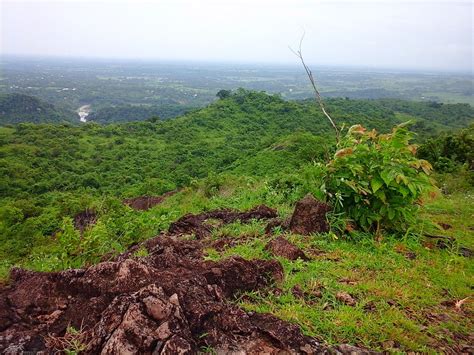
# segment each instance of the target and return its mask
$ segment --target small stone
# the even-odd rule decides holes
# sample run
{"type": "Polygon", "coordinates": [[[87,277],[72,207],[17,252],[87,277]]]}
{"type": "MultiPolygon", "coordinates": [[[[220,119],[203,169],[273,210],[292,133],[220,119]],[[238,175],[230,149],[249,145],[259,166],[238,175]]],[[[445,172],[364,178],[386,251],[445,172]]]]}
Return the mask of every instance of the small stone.
{"type": "Polygon", "coordinates": [[[186,354],[190,354],[192,353],[192,349],[190,344],[184,339],[176,335],[166,342],[161,352],[161,354],[171,355],[172,354],[181,355],[186,354]]]}
{"type": "Polygon", "coordinates": [[[144,303],[148,314],[155,319],[155,320],[160,321],[170,316],[171,310],[171,305],[167,304],[161,300],[155,297],[150,296],[143,299],[143,303],[144,303]]]}
{"type": "Polygon", "coordinates": [[[336,295],[336,299],[341,302],[349,306],[355,306],[356,304],[356,302],[354,298],[349,294],[345,292],[338,292],[336,295]]]}
{"type": "Polygon", "coordinates": [[[176,293],[171,296],[170,297],[169,299],[170,303],[171,303],[176,306],[179,306],[179,299],[177,294],[176,293]]]}
{"type": "Polygon", "coordinates": [[[169,324],[168,322],[164,322],[164,323],[160,325],[156,331],[156,335],[160,340],[164,340],[168,338],[172,335],[172,333],[169,328],[169,324]]]}

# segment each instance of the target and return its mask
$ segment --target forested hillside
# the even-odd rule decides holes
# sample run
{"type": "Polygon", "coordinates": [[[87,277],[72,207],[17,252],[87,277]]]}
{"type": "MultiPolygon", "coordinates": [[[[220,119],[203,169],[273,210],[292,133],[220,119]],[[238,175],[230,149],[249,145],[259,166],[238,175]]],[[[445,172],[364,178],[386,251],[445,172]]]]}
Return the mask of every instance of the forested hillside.
{"type": "MultiPolygon", "coordinates": [[[[223,219],[215,225],[197,225],[212,243],[200,245],[205,259],[218,262],[236,254],[246,259],[272,259],[266,246],[272,237],[271,233],[282,234],[286,230],[283,220],[289,217],[297,201],[310,193],[331,205],[324,233],[307,237],[284,234],[312,257],[290,261],[280,258],[286,277],[281,289],[270,295],[249,292],[237,302],[248,311],[269,312],[301,326],[306,335],[324,334],[333,343],[348,342],[379,349],[387,349],[383,342],[389,336],[398,342],[397,348],[424,351],[439,347],[418,328],[421,321],[412,319],[400,309],[387,305],[387,299],[398,298],[405,304],[417,304],[417,317],[421,317],[427,305],[444,300],[442,290],[446,283],[450,284],[453,299],[464,298],[469,289],[463,275],[472,265],[460,252],[470,255],[472,244],[467,219],[472,203],[465,192],[473,191],[473,127],[474,110],[468,105],[443,105],[387,100],[329,99],[325,104],[344,135],[338,145],[331,127],[313,101],[285,101],[280,96],[240,89],[202,109],[189,112],[178,118],[103,125],[93,122],[82,124],[44,124],[22,123],[0,127],[0,274],[4,279],[13,265],[41,271],[54,271],[87,266],[115,256],[134,245],[167,230],[184,218],[184,225],[195,225],[185,218],[223,219]],[[254,216],[262,202],[274,209],[282,219],[271,228],[249,217],[245,223],[236,219],[234,209],[247,210],[241,216],[254,216]],[[437,245],[421,244],[421,233],[436,233],[442,224],[451,228],[442,250],[437,245]],[[438,185],[446,195],[422,208],[423,199],[434,197],[429,161],[434,167],[438,185]],[[407,281],[407,269],[417,276],[409,281],[413,287],[401,294],[397,292],[407,281]],[[423,276],[428,272],[434,286],[426,289],[423,276]],[[447,270],[442,268],[453,259],[457,267],[447,270]],[[383,317],[366,309],[385,309],[383,317]],[[342,329],[336,322],[351,319],[342,329]],[[412,144],[411,139],[414,134],[421,147],[412,144]],[[461,212],[454,211],[456,205],[464,206],[461,212]],[[419,211],[429,218],[419,219],[419,211]],[[373,328],[374,316],[378,327],[373,328]]],[[[466,334],[470,322],[453,312],[459,334],[466,334]]],[[[149,250],[141,245],[134,248],[132,258],[147,257],[149,250]]],[[[449,320],[435,327],[450,327],[449,320]]]]}
{"type": "Polygon", "coordinates": [[[165,119],[180,116],[189,111],[193,110],[193,108],[188,106],[180,105],[162,104],[164,105],[146,106],[131,106],[133,105],[124,106],[108,107],[100,109],[88,115],[87,120],[100,123],[116,123],[134,121],[165,119]]]}
{"type": "MultiPolygon", "coordinates": [[[[51,191],[73,191],[81,188],[118,195],[142,193],[152,193],[144,186],[154,186],[158,194],[162,189],[152,181],[160,181],[166,186],[182,186],[188,184],[192,179],[205,177],[212,172],[220,172],[235,168],[242,172],[243,166],[248,166],[246,173],[252,175],[258,173],[258,167],[250,168],[250,162],[257,153],[261,156],[285,156],[288,150],[301,152],[296,155],[292,153],[283,159],[281,166],[273,164],[273,157],[266,160],[273,165],[260,171],[265,174],[290,169],[322,156],[331,147],[332,141],[329,128],[318,108],[311,102],[287,102],[276,96],[241,90],[229,98],[218,101],[206,108],[167,122],[138,122],[119,125],[102,126],[91,123],[81,126],[33,125],[23,124],[15,127],[2,129],[2,158],[4,162],[1,193],[4,198],[32,193],[39,194],[51,191]]],[[[366,101],[336,99],[328,101],[328,109],[337,121],[348,126],[359,123],[383,132],[400,122],[398,115],[377,101],[366,101]]],[[[458,105],[442,105],[443,111],[437,115],[412,113],[410,117],[421,122],[429,122],[428,128],[447,128],[461,126],[474,117],[474,110],[464,108],[463,114],[457,114],[458,105]]],[[[414,124],[420,135],[426,135],[425,126],[414,124]]]]}
{"type": "Polygon", "coordinates": [[[11,94],[0,94],[0,125],[26,122],[37,123],[45,123],[78,122],[79,118],[77,114],[71,111],[64,109],[58,109],[53,105],[39,99],[35,97],[16,93],[11,94]]]}
{"type": "MultiPolygon", "coordinates": [[[[188,185],[195,179],[225,172],[246,176],[281,176],[314,161],[321,161],[334,153],[334,141],[330,128],[313,102],[287,102],[276,96],[241,90],[229,97],[218,101],[206,108],[169,121],[141,122],[103,126],[92,123],[81,125],[44,125],[22,124],[12,127],[5,127],[0,130],[2,168],[0,194],[7,222],[3,224],[3,243],[15,243],[14,250],[8,255],[23,254],[35,236],[48,236],[58,228],[64,216],[70,216],[87,207],[89,202],[102,195],[122,197],[159,194],[188,185]]],[[[328,102],[329,111],[337,121],[348,126],[357,123],[386,132],[398,122],[397,114],[377,101],[365,101],[334,99],[328,102]]],[[[467,121],[466,115],[451,115],[450,107],[457,113],[457,105],[444,105],[440,115],[412,116],[424,121],[432,122],[434,127],[445,127],[446,115],[458,119],[449,121],[455,126],[467,121]]],[[[473,118],[472,109],[465,112],[473,118]]]]}

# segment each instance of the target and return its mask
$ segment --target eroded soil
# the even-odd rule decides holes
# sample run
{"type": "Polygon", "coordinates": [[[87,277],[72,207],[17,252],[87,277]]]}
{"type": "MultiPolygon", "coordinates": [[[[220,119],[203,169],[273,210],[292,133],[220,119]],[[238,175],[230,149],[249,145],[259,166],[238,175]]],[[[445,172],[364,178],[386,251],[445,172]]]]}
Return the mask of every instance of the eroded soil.
{"type": "MultiPolygon", "coordinates": [[[[244,223],[253,219],[267,219],[276,217],[276,211],[262,205],[246,212],[221,210],[183,217],[171,226],[169,232],[132,247],[114,260],[100,263],[87,269],[68,270],[55,273],[43,273],[16,269],[12,270],[10,284],[0,288],[0,352],[14,355],[25,351],[43,351],[50,353],[73,348],[87,354],[103,353],[108,354],[128,353],[155,354],[186,354],[212,349],[218,353],[261,354],[298,353],[346,353],[363,350],[345,346],[327,348],[312,338],[303,335],[298,326],[283,321],[271,315],[247,312],[228,301],[243,292],[272,287],[283,279],[283,268],[277,260],[245,260],[239,257],[234,257],[217,262],[203,260],[203,247],[213,242],[206,239],[212,229],[205,222],[209,219],[218,219],[224,224],[238,220],[244,223]],[[136,257],[138,249],[146,249],[147,256],[136,257]],[[181,236],[193,233],[199,239],[189,240],[181,236]]],[[[299,253],[294,246],[279,240],[279,248],[291,247],[291,255],[299,253]]]]}
{"type": "Polygon", "coordinates": [[[174,195],[178,191],[171,191],[159,196],[141,196],[132,198],[128,198],[123,200],[123,204],[127,205],[133,209],[145,211],[161,203],[170,196],[174,195]]]}

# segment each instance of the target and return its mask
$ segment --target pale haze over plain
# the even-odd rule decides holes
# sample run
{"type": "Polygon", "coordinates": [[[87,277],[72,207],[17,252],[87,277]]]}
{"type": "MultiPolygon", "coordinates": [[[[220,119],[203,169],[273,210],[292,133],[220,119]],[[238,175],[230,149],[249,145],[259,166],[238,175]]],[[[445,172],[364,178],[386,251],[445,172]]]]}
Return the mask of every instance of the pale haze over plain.
{"type": "Polygon", "coordinates": [[[2,55],[26,55],[207,61],[275,63],[279,64],[296,63],[296,59],[287,46],[297,47],[303,28],[306,33],[303,48],[307,61],[315,64],[391,68],[473,71],[473,8],[470,1],[328,1],[280,0],[208,0],[192,1],[178,0],[148,1],[32,1],[28,2],[1,0],[1,38],[0,49],[2,55]]]}

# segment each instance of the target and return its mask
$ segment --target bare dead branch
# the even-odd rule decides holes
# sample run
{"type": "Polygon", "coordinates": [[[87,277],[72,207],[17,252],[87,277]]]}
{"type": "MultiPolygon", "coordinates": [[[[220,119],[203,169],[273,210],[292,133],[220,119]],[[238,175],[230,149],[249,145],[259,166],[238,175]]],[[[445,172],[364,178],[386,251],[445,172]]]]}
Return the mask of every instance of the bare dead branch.
{"type": "Polygon", "coordinates": [[[338,129],[333,120],[327,112],[324,105],[322,98],[318,89],[317,88],[315,79],[312,72],[308,66],[305,62],[302,53],[302,43],[304,39],[305,33],[304,31],[300,40],[299,47],[298,51],[293,50],[290,46],[289,48],[300,60],[303,66],[308,77],[312,87],[315,94],[315,98],[321,109],[323,113],[329,121],[334,130],[336,135],[336,140],[338,144],[340,139],[340,134],[338,129]]]}

